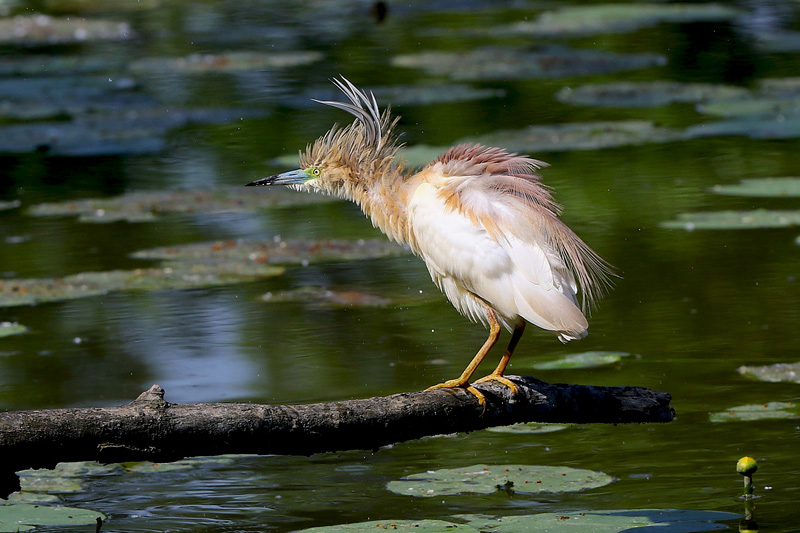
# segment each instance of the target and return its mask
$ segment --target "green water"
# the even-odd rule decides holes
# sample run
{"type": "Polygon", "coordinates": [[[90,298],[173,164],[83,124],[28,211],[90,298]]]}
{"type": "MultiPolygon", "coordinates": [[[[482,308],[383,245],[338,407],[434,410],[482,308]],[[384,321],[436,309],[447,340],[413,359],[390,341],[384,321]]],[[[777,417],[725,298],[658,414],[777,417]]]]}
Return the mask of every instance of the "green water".
{"type": "MultiPolygon", "coordinates": [[[[591,317],[589,338],[565,345],[535,327],[528,328],[509,370],[553,382],[642,386],[671,392],[677,419],[667,425],[579,426],[538,436],[480,432],[408,442],[374,452],[346,452],[308,457],[249,457],[173,472],[89,476],[83,492],[61,496],[66,505],[96,509],[110,518],[102,531],[280,531],[366,520],[441,519],[464,513],[504,515],[613,509],[689,509],[743,513],[736,462],[744,454],[758,458],[756,517],[763,531],[796,531],[800,525],[800,426],[796,419],[711,424],[709,415],[738,405],[798,401],[798,383],[760,383],[739,375],[739,366],[790,363],[800,360],[800,263],[797,227],[726,231],[674,230],[658,226],[688,211],[798,209],[798,198],[757,199],[714,195],[709,188],[750,178],[800,175],[797,138],[757,140],[730,135],[594,150],[531,153],[551,165],[542,174],[565,208],[563,219],[622,276],[591,317]],[[565,466],[603,471],[617,481],[585,492],[531,496],[506,494],[411,498],[387,492],[386,483],[408,474],[479,463],[565,466]],[[613,350],[633,354],[614,366],[586,370],[533,371],[533,361],[592,350],[613,350]]],[[[493,43],[533,50],[553,44],[551,39],[521,36],[495,37],[469,31],[535,18],[547,6],[472,2],[391,4],[382,24],[360,3],[178,2],[132,10],[57,8],[60,3],[12,2],[11,13],[37,11],[126,20],[139,36],[133,41],[37,46],[0,44],[0,60],[41,55],[112,59],[124,65],[99,71],[100,76],[135,79],[143,93],[166,107],[241,107],[269,115],[170,130],[161,151],[61,158],[41,151],[0,155],[0,201],[20,200],[22,208],[0,211],[0,279],[59,277],[80,272],[143,267],[128,254],[147,248],[221,239],[381,237],[354,205],[341,202],[256,211],[167,215],[148,223],[86,224],[73,217],[33,218],[24,209],[39,203],[114,196],[133,191],[237,186],[284,169],[274,158],[296,152],[346,115],[307,102],[311,96],[332,97],[327,79],[340,73],[364,87],[452,81],[420,70],[390,66],[392,56],[433,50],[464,51],[493,43]],[[130,74],[124,64],[146,57],[232,51],[322,51],[321,61],[308,65],[192,75],[169,71],[130,74]]],[[[0,320],[23,323],[30,332],[0,339],[0,409],[9,410],[114,405],[129,402],[155,382],[163,386],[170,402],[236,401],[294,403],[363,398],[419,389],[458,375],[485,338],[485,330],[461,317],[435,289],[421,260],[401,257],[289,267],[282,277],[207,289],[125,293],[0,310],[0,320]],[[305,303],[264,304],[262,294],[306,286],[415,298],[415,304],[372,308],[321,308],[305,303]]],[[[797,5],[775,2],[735,20],[651,25],[638,30],[554,40],[559,45],[596,50],[663,54],[667,64],[646,69],[562,78],[458,81],[504,91],[503,97],[462,102],[397,106],[406,143],[444,146],[465,137],[540,124],[638,119],[677,129],[713,120],[688,103],[633,109],[570,106],[554,99],[558,89],[592,82],[670,80],[756,87],[761,78],[798,76],[798,53],[760,49],[758,37],[798,23],[797,5]]],[[[1,83],[37,74],[0,76],[1,83]]]]}

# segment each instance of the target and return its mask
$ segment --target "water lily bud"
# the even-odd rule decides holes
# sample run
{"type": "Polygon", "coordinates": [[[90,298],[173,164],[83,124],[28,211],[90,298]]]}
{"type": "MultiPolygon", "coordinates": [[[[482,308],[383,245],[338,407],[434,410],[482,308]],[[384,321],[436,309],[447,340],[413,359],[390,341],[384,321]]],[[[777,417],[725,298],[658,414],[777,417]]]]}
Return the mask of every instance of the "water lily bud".
{"type": "Polygon", "coordinates": [[[758,465],[756,461],[753,457],[745,456],[740,459],[737,463],[737,472],[743,475],[752,476],[758,469],[758,465]]]}

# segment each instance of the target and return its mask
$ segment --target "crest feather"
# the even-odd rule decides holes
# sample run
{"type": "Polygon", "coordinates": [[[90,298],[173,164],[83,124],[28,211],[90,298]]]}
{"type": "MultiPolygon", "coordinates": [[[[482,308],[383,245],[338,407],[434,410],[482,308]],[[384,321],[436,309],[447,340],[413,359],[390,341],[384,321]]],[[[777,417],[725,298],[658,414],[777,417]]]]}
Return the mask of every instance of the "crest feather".
{"type": "Polygon", "coordinates": [[[316,102],[343,110],[355,116],[364,126],[368,143],[376,146],[376,151],[380,151],[382,139],[382,123],[381,114],[374,95],[371,91],[368,93],[359,89],[345,77],[341,75],[341,80],[337,79],[330,80],[348,97],[351,103],[332,101],[312,100],[316,102]]]}

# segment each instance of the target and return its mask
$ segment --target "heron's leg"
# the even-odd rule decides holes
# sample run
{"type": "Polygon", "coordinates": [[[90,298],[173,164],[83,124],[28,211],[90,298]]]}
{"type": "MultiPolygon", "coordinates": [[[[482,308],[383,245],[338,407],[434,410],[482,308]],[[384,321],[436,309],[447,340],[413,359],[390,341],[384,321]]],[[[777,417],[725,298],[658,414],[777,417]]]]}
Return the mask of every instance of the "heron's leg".
{"type": "Polygon", "coordinates": [[[497,320],[495,312],[491,309],[487,309],[487,314],[490,325],[490,332],[488,338],[469,364],[458,378],[449,380],[425,389],[426,390],[432,390],[440,388],[446,388],[465,387],[472,394],[477,397],[481,405],[485,405],[485,398],[483,394],[475,388],[469,385],[469,380],[476,369],[489,351],[496,343],[499,337],[501,327],[497,320]]]}
{"type": "Polygon", "coordinates": [[[490,374],[482,378],[475,381],[475,383],[490,381],[496,381],[505,385],[511,389],[512,393],[516,393],[517,389],[514,383],[503,376],[509,361],[524,331],[525,325],[524,320],[520,325],[516,326],[513,332],[507,349],[495,370],[490,374]]]}

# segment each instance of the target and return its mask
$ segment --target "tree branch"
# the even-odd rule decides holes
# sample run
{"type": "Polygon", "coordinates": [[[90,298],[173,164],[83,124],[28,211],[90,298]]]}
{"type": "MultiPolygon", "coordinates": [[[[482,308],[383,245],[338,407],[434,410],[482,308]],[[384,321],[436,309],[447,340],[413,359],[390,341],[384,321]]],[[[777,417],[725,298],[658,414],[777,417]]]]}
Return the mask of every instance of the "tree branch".
{"type": "Polygon", "coordinates": [[[638,387],[603,387],[546,383],[531,377],[509,376],[519,387],[516,396],[506,387],[492,382],[477,385],[486,397],[485,409],[480,407],[475,397],[462,389],[442,389],[365,399],[303,405],[269,405],[234,403],[172,404],[165,401],[163,389],[156,384],[130,404],[114,407],[7,412],[0,415],[0,498],[20,488],[15,472],[29,468],[52,468],[59,462],[95,460],[104,463],[144,460],[166,462],[192,456],[238,453],[300,455],[351,449],[370,449],[431,435],[471,431],[522,422],[594,423],[670,422],[674,417],[669,394],[638,387]]]}

